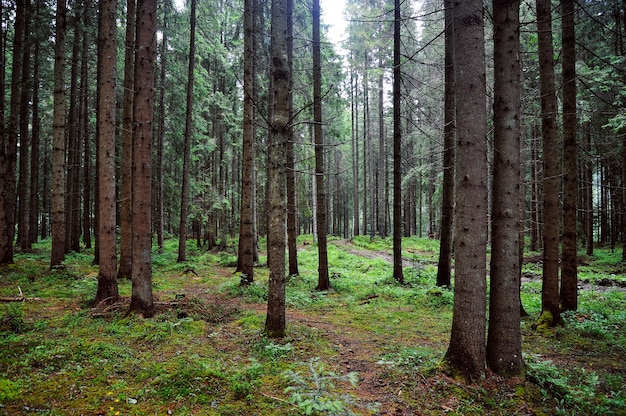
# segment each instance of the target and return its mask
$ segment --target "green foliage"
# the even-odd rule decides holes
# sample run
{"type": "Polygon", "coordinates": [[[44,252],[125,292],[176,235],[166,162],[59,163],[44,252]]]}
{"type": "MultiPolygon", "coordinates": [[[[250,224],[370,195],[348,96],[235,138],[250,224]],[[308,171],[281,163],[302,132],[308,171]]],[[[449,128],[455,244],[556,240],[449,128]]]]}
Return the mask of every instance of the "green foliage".
{"type": "Polygon", "coordinates": [[[20,397],[21,391],[21,387],[19,383],[6,379],[0,377],[0,403],[5,403],[16,399],[20,397]]]}
{"type": "Polygon", "coordinates": [[[5,305],[0,305],[0,332],[7,331],[18,333],[24,332],[28,329],[28,325],[24,321],[23,303],[9,303],[5,305]]]}
{"type": "Polygon", "coordinates": [[[290,370],[284,371],[283,376],[289,385],[284,391],[290,395],[289,401],[295,405],[306,415],[355,415],[350,406],[355,404],[355,397],[335,392],[338,383],[348,382],[353,385],[358,384],[358,373],[352,372],[344,375],[340,375],[326,369],[320,358],[316,357],[310,360],[306,365],[308,372],[290,370]]]}

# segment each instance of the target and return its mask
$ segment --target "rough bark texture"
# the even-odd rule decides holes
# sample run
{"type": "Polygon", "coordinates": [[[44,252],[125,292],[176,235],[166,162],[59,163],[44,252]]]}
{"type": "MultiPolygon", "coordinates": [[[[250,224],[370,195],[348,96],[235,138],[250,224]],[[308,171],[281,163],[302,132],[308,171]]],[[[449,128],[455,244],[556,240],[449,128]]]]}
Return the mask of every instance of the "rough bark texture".
{"type": "Polygon", "coordinates": [[[446,0],[444,4],[445,8],[445,54],[444,59],[445,63],[444,82],[444,121],[443,140],[444,144],[443,157],[443,173],[440,248],[437,275],[437,286],[451,286],[451,267],[453,236],[454,190],[455,124],[454,64],[453,59],[454,50],[451,0],[446,0]]]}
{"type": "Polygon", "coordinates": [[[133,131],[134,65],[135,46],[136,0],[126,0],[126,27],[124,55],[124,78],[122,124],[121,169],[121,183],[120,190],[121,194],[120,211],[120,260],[118,278],[132,279],[132,177],[133,131]]]}
{"type": "Polygon", "coordinates": [[[270,131],[270,141],[268,151],[268,188],[267,192],[268,204],[268,264],[269,268],[268,301],[265,331],[269,337],[283,337],[285,333],[285,262],[286,200],[286,187],[285,180],[286,158],[286,144],[289,139],[289,116],[290,112],[289,105],[290,66],[288,61],[287,46],[287,25],[290,20],[286,12],[293,9],[286,4],[293,0],[273,0],[271,8],[272,21],[271,28],[272,39],[271,52],[271,74],[273,90],[271,106],[270,131]]]}
{"type": "Polygon", "coordinates": [[[549,0],[536,0],[537,18],[538,42],[540,78],[542,134],[543,156],[543,197],[544,201],[543,262],[542,307],[541,321],[551,327],[561,323],[559,308],[559,235],[560,216],[559,203],[560,182],[559,178],[560,173],[558,156],[557,123],[557,109],[555,87],[552,34],[551,4],[549,0]]]}
{"type": "Polygon", "coordinates": [[[393,102],[394,125],[393,128],[393,273],[394,279],[398,282],[403,283],[404,279],[402,265],[402,237],[403,233],[402,224],[402,199],[401,195],[402,185],[402,161],[401,146],[402,142],[401,127],[401,97],[400,90],[401,80],[400,43],[401,39],[400,32],[400,0],[394,0],[394,31],[393,102]]]}
{"type": "Polygon", "coordinates": [[[490,277],[489,326],[487,342],[487,360],[489,368],[499,374],[510,376],[520,374],[523,370],[521,343],[520,312],[520,288],[521,266],[519,250],[520,244],[520,191],[521,187],[520,144],[521,86],[520,81],[519,0],[493,0],[494,41],[494,160],[492,204],[492,243],[490,277]]]}
{"type": "Polygon", "coordinates": [[[486,269],[487,215],[486,104],[484,33],[483,5],[481,0],[453,1],[455,55],[456,124],[457,142],[455,185],[456,189],[455,220],[455,273],[453,318],[450,342],[446,357],[449,364],[468,379],[482,377],[485,372],[486,269]]]}
{"type": "Polygon", "coordinates": [[[330,286],[328,267],[327,238],[327,227],[324,161],[324,139],[322,125],[321,66],[320,10],[319,0],[313,0],[313,90],[314,102],[313,106],[314,116],[315,170],[317,217],[318,255],[318,279],[317,290],[328,290],[330,286]]]}
{"type": "Polygon", "coordinates": [[[179,231],[178,262],[186,261],[186,248],[189,191],[191,155],[191,137],[193,133],[193,93],[194,75],[195,53],[196,0],[191,0],[190,17],[190,30],[189,53],[189,58],[187,80],[186,111],[183,153],[183,174],[181,190],[181,205],[179,231]]]}
{"type": "MultiPolygon", "coordinates": [[[[574,7],[574,0],[561,0],[562,29],[563,105],[563,223],[561,287],[560,296],[561,310],[576,310],[578,293],[577,264],[577,214],[578,192],[577,141],[576,88],[576,71],[574,7]]],[[[626,204],[626,190],[623,196],[626,204]]],[[[626,152],[624,152],[624,159],[626,162],[626,152]]]]}
{"type": "Polygon", "coordinates": [[[241,273],[241,284],[250,284],[254,279],[254,265],[253,212],[254,147],[254,43],[254,0],[245,0],[244,5],[244,91],[242,159],[242,191],[240,213],[240,225],[238,259],[238,269],[241,273]]]}
{"type": "Polygon", "coordinates": [[[98,147],[99,205],[99,270],[96,303],[116,301],[118,296],[117,278],[116,229],[116,204],[115,185],[116,177],[115,170],[116,148],[115,144],[116,104],[115,92],[116,82],[116,0],[107,0],[100,3],[100,17],[99,40],[100,68],[98,82],[98,130],[99,134],[98,147]]]}
{"type": "Polygon", "coordinates": [[[30,96],[32,89],[32,75],[30,71],[31,38],[29,21],[32,17],[30,1],[24,1],[25,14],[23,46],[23,49],[19,52],[23,54],[22,63],[20,88],[19,143],[19,160],[18,199],[19,204],[18,209],[18,243],[22,252],[28,252],[32,250],[29,229],[29,214],[30,208],[29,199],[30,175],[29,157],[30,149],[29,130],[30,96]]]}
{"type": "Polygon", "coordinates": [[[65,0],[57,0],[55,57],[54,80],[53,140],[52,161],[52,222],[51,226],[52,240],[51,260],[49,264],[53,267],[62,263],[65,258],[65,166],[65,131],[66,123],[65,78],[64,74],[65,68],[66,7],[65,0]]]}
{"type": "Polygon", "coordinates": [[[132,291],[130,309],[146,317],[154,315],[155,311],[152,290],[151,249],[151,193],[153,118],[156,38],[156,22],[157,4],[156,0],[139,0],[137,4],[137,27],[136,42],[134,116],[135,114],[133,161],[133,248],[132,275],[132,291]]]}
{"type": "MultiPolygon", "coordinates": [[[[290,124],[290,138],[287,142],[286,147],[286,159],[287,163],[286,176],[287,204],[287,234],[288,256],[288,275],[292,276],[299,275],[297,247],[298,224],[297,217],[297,199],[296,186],[295,163],[293,133],[293,126],[290,124]]],[[[289,71],[293,74],[293,25],[290,20],[287,27],[288,47],[289,71]]],[[[293,116],[293,93],[289,96],[290,120],[293,116]]],[[[293,92],[293,77],[290,77],[289,90],[293,92]]],[[[287,16],[293,16],[293,10],[287,10],[287,16]]],[[[288,7],[293,7],[293,3],[288,3],[288,7]]]]}

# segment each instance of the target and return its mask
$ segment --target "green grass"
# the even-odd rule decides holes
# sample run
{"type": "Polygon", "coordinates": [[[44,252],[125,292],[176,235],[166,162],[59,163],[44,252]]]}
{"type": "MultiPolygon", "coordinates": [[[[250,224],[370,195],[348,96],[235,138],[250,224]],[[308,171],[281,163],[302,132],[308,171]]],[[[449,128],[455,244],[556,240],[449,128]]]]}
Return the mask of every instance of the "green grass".
{"type": "MultiPolygon", "coordinates": [[[[626,354],[626,291],[594,284],[605,277],[620,281],[621,253],[599,250],[580,267],[581,280],[589,281],[579,295],[579,311],[563,313],[565,325],[540,335],[531,328],[541,309],[541,269],[539,263],[525,263],[523,272],[533,277],[523,283],[522,302],[531,316],[522,322],[526,377],[504,380],[492,375],[469,385],[449,377],[440,365],[448,344],[452,314],[453,290],[434,287],[438,246],[435,240],[408,238],[403,241],[406,284],[399,284],[391,277],[391,239],[356,237],[351,241],[329,240],[331,291],[317,292],[317,249],[310,236],[299,236],[299,275],[288,278],[286,297],[288,316],[287,336],[282,340],[268,339],[264,333],[268,270],[261,265],[255,269],[255,283],[240,287],[238,275],[232,273],[234,243],[228,242],[228,252],[209,252],[188,242],[188,262],[176,263],[176,241],[168,240],[163,253],[153,252],[154,293],[161,306],[157,315],[149,320],[126,314],[127,303],[100,314],[91,309],[97,283],[97,267],[91,264],[92,252],[68,255],[64,269],[48,270],[49,241],[36,245],[34,253],[16,253],[16,263],[0,270],[0,296],[27,296],[27,302],[0,303],[0,415],[23,412],[25,407],[45,415],[82,414],[129,415],[176,414],[223,415],[374,414],[378,411],[432,415],[447,414],[626,414],[626,370],[623,359],[626,354]]],[[[120,293],[127,298],[132,290],[130,281],[119,281],[120,293]]]]}

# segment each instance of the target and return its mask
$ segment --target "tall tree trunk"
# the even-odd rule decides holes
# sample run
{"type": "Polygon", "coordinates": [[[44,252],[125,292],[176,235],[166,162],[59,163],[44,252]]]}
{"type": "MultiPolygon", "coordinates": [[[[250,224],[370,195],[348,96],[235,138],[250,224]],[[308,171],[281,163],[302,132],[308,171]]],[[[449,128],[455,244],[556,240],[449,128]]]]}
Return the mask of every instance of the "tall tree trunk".
{"type": "MultiPolygon", "coordinates": [[[[40,39],[36,38],[33,48],[34,63],[33,68],[32,99],[32,127],[30,148],[31,148],[30,162],[31,170],[30,180],[29,213],[29,236],[31,244],[36,243],[38,239],[39,225],[38,227],[39,215],[39,208],[40,200],[39,196],[40,150],[41,123],[39,109],[39,105],[40,99],[39,95],[40,87],[40,65],[42,57],[40,57],[40,39]]],[[[39,3],[37,3],[35,14],[37,19],[39,15],[39,3]]]]}
{"type": "Polygon", "coordinates": [[[377,190],[376,197],[376,219],[378,235],[381,237],[387,237],[386,213],[387,201],[385,197],[386,189],[386,161],[385,142],[384,137],[385,133],[384,122],[384,82],[383,63],[382,58],[383,52],[379,51],[379,64],[380,73],[378,80],[378,163],[376,189],[377,190]]]}
{"type": "Polygon", "coordinates": [[[117,278],[116,225],[116,200],[115,189],[116,177],[115,173],[116,151],[115,138],[116,116],[116,98],[115,94],[116,80],[116,62],[117,58],[116,41],[116,0],[102,0],[100,4],[99,48],[100,62],[100,68],[98,82],[98,120],[99,128],[98,149],[99,205],[99,267],[98,284],[95,303],[103,302],[110,303],[117,301],[118,296],[117,278]]]}
{"type": "Polygon", "coordinates": [[[126,0],[126,26],[124,56],[124,68],[122,122],[121,170],[121,179],[120,192],[121,196],[120,211],[120,258],[118,274],[119,279],[132,279],[132,169],[133,147],[133,118],[134,64],[135,46],[136,0],[126,0]]]}
{"type": "Polygon", "coordinates": [[[23,54],[21,75],[19,129],[19,159],[18,198],[19,203],[18,208],[18,243],[22,252],[30,252],[32,249],[29,230],[29,213],[30,209],[29,198],[30,175],[29,156],[30,149],[29,128],[30,122],[29,118],[30,102],[32,87],[30,67],[31,41],[32,37],[30,31],[30,27],[29,22],[32,17],[30,0],[25,0],[24,5],[26,18],[25,19],[23,46],[21,53],[23,54]]]}
{"type": "Polygon", "coordinates": [[[481,377],[485,374],[486,288],[487,203],[486,110],[484,19],[482,0],[453,0],[454,28],[454,46],[457,145],[455,177],[456,191],[455,218],[455,274],[453,320],[449,346],[446,356],[448,363],[467,378],[481,377]]]}
{"type": "Polygon", "coordinates": [[[267,315],[265,325],[265,331],[269,337],[283,337],[285,333],[285,259],[286,197],[285,193],[286,145],[291,130],[289,89],[291,73],[289,72],[290,64],[288,60],[288,43],[287,29],[293,18],[286,12],[292,9],[292,0],[272,0],[271,11],[272,20],[271,27],[272,42],[271,49],[271,77],[273,89],[271,106],[270,133],[270,141],[268,151],[268,233],[267,242],[269,274],[267,315]]]}
{"type": "MultiPolygon", "coordinates": [[[[578,186],[577,146],[576,81],[575,23],[574,0],[561,0],[562,31],[563,99],[562,103],[563,109],[563,216],[562,265],[560,299],[561,310],[576,310],[578,302],[577,255],[577,218],[578,186]]],[[[626,150],[623,154],[625,178],[626,180],[626,150]]],[[[624,191],[624,201],[626,204],[626,191],[624,191]]]]}
{"type": "Polygon", "coordinates": [[[165,128],[165,100],[166,78],[168,34],[167,17],[171,8],[171,4],[170,0],[166,0],[163,7],[162,38],[161,47],[159,85],[160,83],[159,96],[159,114],[155,155],[155,164],[156,168],[155,177],[155,196],[154,200],[155,226],[158,247],[162,253],[164,245],[164,198],[163,159],[165,128]]]}
{"type": "Polygon", "coordinates": [[[64,74],[65,68],[66,9],[65,0],[57,0],[55,47],[54,88],[53,133],[52,174],[52,221],[51,228],[52,236],[51,267],[59,265],[65,260],[65,235],[66,231],[65,216],[65,135],[66,123],[65,78],[64,74]]]}
{"type": "Polygon", "coordinates": [[[322,85],[321,56],[320,17],[320,5],[319,0],[313,0],[313,90],[314,103],[313,104],[314,115],[315,171],[317,216],[318,246],[318,279],[317,290],[328,290],[330,286],[329,274],[328,270],[326,200],[325,188],[324,143],[322,120],[322,104],[321,83],[322,85]]]}
{"type": "Polygon", "coordinates": [[[492,210],[492,243],[490,273],[489,329],[487,341],[487,360],[489,368],[498,374],[512,376],[520,374],[523,370],[521,343],[520,312],[520,280],[521,276],[520,241],[521,171],[520,148],[521,134],[520,121],[521,117],[520,48],[519,12],[520,0],[493,0],[494,44],[494,156],[492,210]]]}
{"type": "Polygon", "coordinates": [[[186,116],[184,136],[183,159],[183,172],[181,192],[181,204],[179,234],[178,256],[177,261],[180,262],[186,261],[186,248],[187,226],[190,173],[191,155],[191,137],[193,134],[193,98],[194,76],[195,54],[196,6],[196,0],[191,0],[190,19],[189,61],[188,66],[186,102],[186,116]]]}
{"type": "MultiPolygon", "coordinates": [[[[89,133],[89,120],[88,116],[89,98],[89,84],[88,80],[89,70],[88,59],[88,48],[90,39],[86,31],[82,39],[81,78],[80,106],[81,110],[80,118],[83,143],[83,170],[82,174],[83,188],[83,208],[82,229],[83,243],[86,248],[91,248],[91,216],[92,218],[91,197],[92,192],[91,183],[91,136],[89,133]]],[[[85,27],[89,27],[91,23],[90,15],[92,5],[89,1],[85,3],[84,23],[85,27]]]]}
{"type": "Polygon", "coordinates": [[[350,79],[351,106],[351,138],[353,185],[353,235],[358,236],[360,233],[360,212],[359,189],[359,147],[358,143],[359,131],[359,119],[357,98],[358,84],[358,73],[353,66],[350,71],[351,81],[350,79]]]}
{"type": "Polygon", "coordinates": [[[20,101],[20,93],[24,35],[26,14],[24,2],[17,2],[14,30],[13,57],[11,79],[11,92],[10,111],[7,131],[1,136],[2,144],[0,152],[0,266],[13,263],[14,252],[13,241],[14,243],[15,221],[16,195],[17,188],[16,183],[17,154],[19,131],[20,101]]]}
{"type": "Polygon", "coordinates": [[[255,115],[254,106],[255,89],[254,84],[255,75],[254,54],[255,48],[254,15],[255,0],[245,0],[244,5],[244,92],[242,158],[240,225],[238,260],[238,269],[241,273],[241,284],[251,284],[254,279],[254,260],[253,215],[254,157],[254,119],[255,115]]]}
{"type": "Polygon", "coordinates": [[[156,44],[156,24],[157,0],[138,0],[137,7],[136,46],[135,69],[134,123],[133,142],[133,231],[132,290],[130,309],[146,317],[154,316],[155,310],[152,291],[151,250],[151,196],[153,120],[155,66],[156,44]]]}
{"type": "Polygon", "coordinates": [[[401,95],[400,91],[401,79],[400,44],[401,39],[400,28],[400,0],[394,0],[394,42],[393,65],[393,114],[394,118],[393,137],[393,265],[393,275],[395,280],[400,283],[404,282],[402,263],[402,200],[401,196],[402,188],[402,154],[401,146],[402,142],[401,119],[401,95]]]}
{"type": "MultiPolygon", "coordinates": [[[[297,237],[298,233],[297,222],[297,202],[295,186],[295,167],[294,152],[293,129],[290,123],[290,139],[286,145],[286,158],[287,162],[286,179],[287,203],[287,227],[288,261],[288,275],[293,276],[299,275],[297,249],[297,237]]],[[[293,52],[292,41],[287,41],[288,47],[288,58],[290,67],[289,71],[293,74],[293,52]]],[[[293,39],[293,25],[289,24],[287,28],[287,35],[289,39],[293,39]]],[[[290,110],[290,120],[293,116],[293,94],[289,95],[290,102],[289,106],[290,110]]],[[[293,91],[293,77],[290,77],[289,91],[293,91]]],[[[293,10],[286,10],[289,16],[293,15],[293,10]]],[[[288,1],[287,5],[293,8],[293,3],[288,1]]]]}
{"type": "Polygon", "coordinates": [[[445,16],[445,51],[444,59],[445,63],[444,82],[444,118],[443,141],[444,148],[443,153],[443,174],[441,219],[440,250],[436,282],[438,286],[451,286],[452,237],[454,204],[454,175],[455,141],[455,114],[454,73],[453,56],[454,56],[452,4],[451,0],[444,0],[445,16]]]}
{"type": "MultiPolygon", "coordinates": [[[[590,157],[587,155],[584,165],[585,212],[585,223],[586,245],[586,254],[589,256],[593,255],[594,247],[594,224],[593,219],[594,215],[593,206],[593,163],[590,157]]],[[[588,120],[584,126],[584,153],[590,156],[591,146],[591,124],[588,120]]]]}
{"type": "Polygon", "coordinates": [[[560,175],[558,155],[557,122],[557,110],[555,88],[553,53],[551,5],[549,0],[536,0],[540,79],[541,107],[543,149],[543,185],[544,207],[544,227],[543,238],[544,242],[543,261],[542,313],[538,323],[553,326],[560,324],[561,320],[559,308],[559,235],[560,216],[559,207],[560,175]]]}

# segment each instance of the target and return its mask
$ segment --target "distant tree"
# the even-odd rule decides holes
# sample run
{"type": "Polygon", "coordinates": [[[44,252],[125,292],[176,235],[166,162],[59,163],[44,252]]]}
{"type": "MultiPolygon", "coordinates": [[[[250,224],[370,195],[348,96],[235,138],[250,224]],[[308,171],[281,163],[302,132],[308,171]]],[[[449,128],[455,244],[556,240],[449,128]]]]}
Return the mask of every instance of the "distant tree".
{"type": "Polygon", "coordinates": [[[402,224],[402,137],[401,114],[401,56],[400,51],[401,41],[400,24],[401,26],[400,0],[394,0],[394,41],[393,64],[393,172],[393,275],[395,280],[400,283],[404,282],[402,263],[402,237],[403,233],[402,224]]]}
{"type": "Polygon", "coordinates": [[[186,261],[186,246],[188,207],[190,181],[191,147],[191,137],[193,134],[193,94],[194,82],[195,48],[196,16],[196,0],[191,0],[190,15],[189,59],[187,77],[186,108],[183,154],[183,165],[181,193],[181,203],[179,231],[178,262],[186,261]]]}
{"type": "Polygon", "coordinates": [[[116,116],[116,62],[117,58],[116,37],[116,0],[104,0],[100,2],[99,25],[99,42],[100,68],[98,78],[98,149],[99,205],[99,267],[98,284],[95,302],[115,302],[118,297],[117,275],[116,228],[116,143],[115,138],[116,116]]]}
{"type": "Polygon", "coordinates": [[[557,111],[554,68],[554,56],[552,34],[551,2],[547,0],[536,0],[541,103],[542,138],[543,148],[543,198],[544,202],[543,259],[542,312],[538,322],[553,326],[561,324],[559,305],[559,276],[560,214],[559,203],[560,181],[559,157],[557,131],[557,111]]]}
{"type": "Polygon", "coordinates": [[[444,0],[445,31],[444,72],[444,107],[443,148],[443,174],[441,220],[440,247],[437,275],[437,286],[451,286],[452,237],[454,205],[454,169],[455,147],[455,120],[454,68],[453,57],[454,52],[453,33],[453,21],[451,0],[444,0]]]}
{"type": "MultiPolygon", "coordinates": [[[[288,276],[294,276],[299,274],[298,261],[297,241],[298,231],[297,211],[296,178],[294,152],[294,132],[293,123],[290,123],[290,139],[286,144],[286,158],[287,168],[285,173],[286,179],[287,203],[287,238],[288,260],[288,276]]],[[[289,71],[293,74],[293,17],[287,27],[288,49],[287,53],[290,67],[289,71]]],[[[293,107],[294,95],[293,92],[289,95],[290,103],[290,120],[293,120],[293,107]]],[[[292,75],[290,81],[289,90],[293,91],[294,81],[292,75]]],[[[293,10],[286,10],[287,16],[293,16],[293,10]]],[[[289,2],[287,7],[293,7],[293,2],[289,2]]]]}
{"type": "Polygon", "coordinates": [[[51,226],[52,240],[52,248],[50,265],[54,267],[62,263],[65,258],[65,235],[66,231],[65,220],[65,172],[66,168],[65,155],[66,108],[65,85],[65,51],[66,29],[66,5],[65,0],[57,0],[55,46],[54,87],[53,132],[52,171],[52,222],[51,226]]]}
{"type": "Polygon", "coordinates": [[[268,213],[267,224],[268,230],[267,243],[269,274],[268,301],[265,331],[269,337],[283,337],[285,333],[285,285],[286,281],[285,272],[285,265],[286,199],[285,173],[286,163],[286,144],[289,139],[290,127],[289,89],[291,73],[289,72],[287,27],[291,19],[286,11],[294,9],[287,3],[293,0],[272,0],[271,7],[272,20],[271,25],[271,82],[272,88],[271,117],[269,121],[270,137],[268,152],[268,213]]]}
{"type": "Polygon", "coordinates": [[[563,95],[562,99],[563,117],[563,222],[560,301],[561,310],[576,310],[578,306],[578,280],[577,275],[578,258],[577,254],[578,202],[578,156],[577,152],[576,73],[575,28],[575,17],[574,0],[561,0],[561,9],[562,51],[563,95]]]}
{"type": "Polygon", "coordinates": [[[145,317],[153,316],[155,312],[152,290],[151,227],[151,198],[153,119],[156,41],[156,24],[157,0],[138,0],[137,8],[134,115],[135,119],[133,139],[133,235],[132,288],[130,311],[134,311],[145,317]]]}
{"type": "Polygon", "coordinates": [[[494,156],[492,206],[492,226],[490,280],[489,326],[487,342],[487,360],[489,368],[499,374],[511,376],[520,374],[523,370],[521,343],[520,312],[520,288],[521,266],[519,251],[520,245],[520,199],[521,179],[520,147],[521,101],[520,65],[519,0],[493,0],[494,51],[494,156]]]}
{"type": "Polygon", "coordinates": [[[454,67],[456,99],[456,134],[457,140],[455,174],[455,239],[454,243],[455,263],[454,301],[452,327],[449,345],[445,358],[448,363],[467,378],[481,377],[485,374],[486,287],[487,204],[486,109],[484,14],[482,0],[454,1],[452,2],[454,21],[454,67]]]}
{"type": "Polygon", "coordinates": [[[120,191],[121,195],[120,208],[120,260],[118,278],[132,279],[132,171],[133,149],[133,109],[134,87],[134,67],[136,24],[136,0],[126,0],[126,26],[124,56],[124,70],[122,116],[121,176],[120,191]]]}

